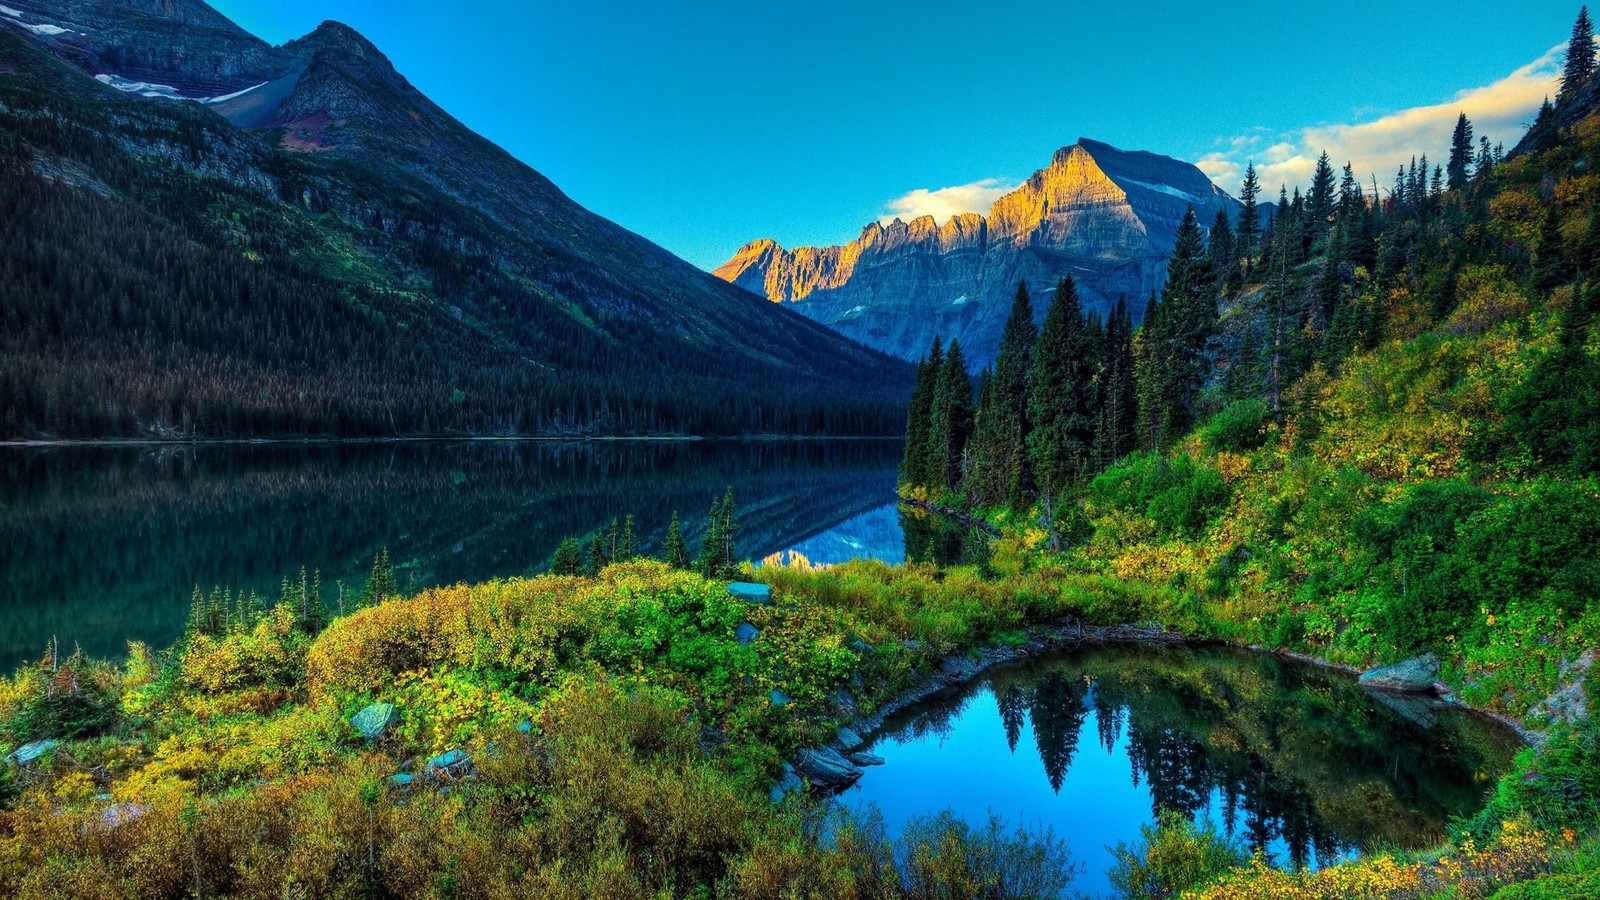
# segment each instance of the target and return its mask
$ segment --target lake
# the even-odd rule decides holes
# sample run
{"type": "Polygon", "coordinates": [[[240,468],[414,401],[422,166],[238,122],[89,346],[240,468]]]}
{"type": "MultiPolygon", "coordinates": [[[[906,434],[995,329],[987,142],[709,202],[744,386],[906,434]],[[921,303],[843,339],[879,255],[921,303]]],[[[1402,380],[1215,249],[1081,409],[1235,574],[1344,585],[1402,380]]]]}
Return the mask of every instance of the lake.
{"type": "Polygon", "coordinates": [[[376,552],[388,548],[401,587],[414,588],[537,573],[563,538],[588,534],[632,513],[643,552],[656,552],[676,509],[693,548],[712,502],[731,486],[738,504],[738,553],[755,560],[790,550],[823,564],[858,556],[903,561],[906,544],[895,502],[898,441],[725,441],[548,443],[461,440],[457,442],[153,445],[0,448],[0,667],[7,671],[40,655],[52,639],[95,655],[119,656],[130,639],[166,647],[183,631],[193,588],[249,589],[274,600],[283,577],[298,578],[301,567],[322,573],[326,601],[360,590],[376,552]]]}
{"type": "Polygon", "coordinates": [[[1441,844],[1450,817],[1475,814],[1521,744],[1507,730],[1465,711],[1414,699],[1370,695],[1345,676],[1263,654],[1222,649],[1119,647],[1037,658],[996,667],[952,695],[929,701],[892,718],[866,748],[886,759],[838,799],[851,807],[877,806],[895,833],[913,816],[951,809],[962,818],[981,824],[992,810],[1014,824],[1043,824],[1070,843],[1073,859],[1084,867],[1073,888],[1094,895],[1109,892],[1110,844],[1139,839],[1139,828],[1164,807],[1213,821],[1219,829],[1284,866],[1319,866],[1360,851],[1383,848],[1424,849],[1441,844]]]}

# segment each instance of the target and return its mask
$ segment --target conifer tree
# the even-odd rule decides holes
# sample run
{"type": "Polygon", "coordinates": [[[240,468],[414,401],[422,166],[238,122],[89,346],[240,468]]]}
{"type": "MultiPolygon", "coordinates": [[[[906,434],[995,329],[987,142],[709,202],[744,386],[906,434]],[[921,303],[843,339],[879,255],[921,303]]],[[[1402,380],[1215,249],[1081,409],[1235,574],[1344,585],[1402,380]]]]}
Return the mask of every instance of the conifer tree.
{"type": "Polygon", "coordinates": [[[929,353],[918,365],[915,386],[908,409],[906,440],[900,472],[900,483],[906,486],[932,486],[932,478],[928,465],[932,452],[931,424],[933,409],[933,398],[939,373],[943,364],[943,352],[940,338],[936,335],[929,353]]]}
{"type": "Polygon", "coordinates": [[[705,529],[694,565],[694,571],[708,578],[716,578],[720,570],[721,552],[723,541],[720,531],[724,515],[722,498],[714,498],[708,515],[705,529]]]}
{"type": "Polygon", "coordinates": [[[1092,461],[1093,471],[1104,470],[1132,450],[1135,444],[1135,425],[1137,410],[1133,370],[1133,330],[1130,313],[1125,299],[1119,297],[1106,326],[1100,389],[1097,393],[1097,400],[1092,461]]]}
{"type": "Polygon", "coordinates": [[[687,570],[690,566],[691,561],[681,527],[678,512],[674,509],[663,546],[662,557],[663,561],[674,569],[687,570]]]}
{"type": "Polygon", "coordinates": [[[1237,254],[1240,260],[1242,277],[1249,278],[1250,269],[1261,227],[1260,212],[1257,198],[1260,190],[1259,180],[1252,161],[1248,164],[1240,195],[1242,207],[1238,217],[1237,238],[1237,254]]]}
{"type": "Polygon", "coordinates": [[[1465,113],[1460,113],[1452,137],[1450,154],[1447,167],[1448,183],[1449,190],[1455,191],[1462,190],[1467,186],[1470,175],[1469,168],[1472,162],[1474,153],[1473,140],[1473,129],[1465,113]]]}
{"type": "Polygon", "coordinates": [[[1567,50],[1559,97],[1564,100],[1571,96],[1586,83],[1594,71],[1596,63],[1593,28],[1585,5],[1581,9],[1573,27],[1567,50]]]}
{"type": "Polygon", "coordinates": [[[1203,375],[1201,353],[1215,326],[1217,313],[1212,271],[1203,250],[1200,231],[1192,209],[1187,210],[1178,230],[1161,301],[1144,324],[1136,358],[1136,377],[1140,408],[1140,442],[1149,449],[1158,449],[1185,432],[1193,417],[1192,401],[1203,375]]]}
{"type": "Polygon", "coordinates": [[[1560,220],[1555,203],[1546,207],[1541,226],[1535,256],[1537,285],[1540,290],[1548,291],[1571,280],[1572,274],[1566,260],[1560,220]]]}
{"type": "Polygon", "coordinates": [[[1219,281],[1231,284],[1235,283],[1237,278],[1237,270],[1234,264],[1235,242],[1226,207],[1219,210],[1212,224],[1208,242],[1208,254],[1212,270],[1218,277],[1219,281]]]}
{"type": "Polygon", "coordinates": [[[588,574],[597,575],[604,569],[609,562],[604,547],[604,536],[597,531],[590,539],[588,543],[588,574]]]}
{"type": "Polygon", "coordinates": [[[972,433],[974,416],[971,380],[966,368],[966,362],[958,341],[952,340],[943,361],[935,387],[932,416],[930,422],[929,484],[958,491],[963,473],[963,464],[968,442],[972,433]]]}
{"type": "Polygon", "coordinates": [[[1306,200],[1309,230],[1309,241],[1314,243],[1323,239],[1329,231],[1334,210],[1335,194],[1335,178],[1328,153],[1324,151],[1319,158],[1314,171],[1309,194],[1306,200]]]}
{"type": "Polygon", "coordinates": [[[1046,314],[1030,382],[1029,415],[1034,427],[1028,437],[1028,450],[1039,487],[1049,499],[1077,483],[1090,467],[1094,421],[1092,368],[1086,322],[1073,278],[1066,276],[1059,282],[1046,314]]]}
{"type": "Polygon", "coordinates": [[[1000,500],[1013,507],[1021,507],[1032,489],[1026,442],[1028,431],[1028,380],[1033,363],[1038,332],[1033,320],[1033,305],[1025,282],[1019,282],[1010,314],[1003,332],[993,373],[980,396],[980,409],[973,438],[973,467],[968,476],[974,492],[985,499],[1000,500]]]}
{"type": "Polygon", "coordinates": [[[397,595],[396,584],[388,550],[385,546],[375,555],[371,571],[365,585],[362,597],[364,603],[370,605],[378,604],[397,595]]]}
{"type": "Polygon", "coordinates": [[[569,537],[563,540],[558,546],[552,555],[548,571],[553,575],[568,576],[580,575],[583,570],[583,552],[581,544],[577,539],[569,537]]]}
{"type": "Polygon", "coordinates": [[[619,560],[633,560],[637,555],[635,545],[634,515],[630,514],[626,516],[622,536],[619,556],[619,560]]]}

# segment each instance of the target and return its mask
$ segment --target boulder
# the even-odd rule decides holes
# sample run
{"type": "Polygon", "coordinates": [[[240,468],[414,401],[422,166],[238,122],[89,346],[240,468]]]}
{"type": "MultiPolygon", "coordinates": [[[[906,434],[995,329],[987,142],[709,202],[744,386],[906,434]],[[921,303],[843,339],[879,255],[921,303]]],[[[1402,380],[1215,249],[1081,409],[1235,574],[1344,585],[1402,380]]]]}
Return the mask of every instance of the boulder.
{"type": "Polygon", "coordinates": [[[390,785],[399,788],[409,788],[414,781],[414,777],[411,773],[401,772],[390,775],[387,779],[390,785]]]}
{"type": "Polygon", "coordinates": [[[855,699],[849,691],[840,689],[831,693],[827,698],[837,712],[844,716],[854,716],[858,707],[855,699]]]}
{"type": "Polygon", "coordinates": [[[849,760],[856,765],[862,767],[884,765],[886,761],[882,757],[872,753],[864,751],[849,754],[849,760]]]}
{"type": "Polygon", "coordinates": [[[733,582],[728,585],[727,589],[729,594],[748,603],[759,605],[770,605],[772,601],[772,594],[771,587],[763,584],[742,582],[733,582]]]}
{"type": "Polygon", "coordinates": [[[372,703],[351,717],[350,723],[366,741],[375,741],[384,738],[390,729],[399,722],[399,714],[394,704],[380,703],[372,703]]]}
{"type": "Polygon", "coordinates": [[[438,777],[464,777],[472,772],[472,762],[470,756],[462,749],[452,749],[429,759],[425,765],[425,771],[429,776],[438,777]]]}
{"type": "Polygon", "coordinates": [[[837,743],[843,750],[848,751],[854,750],[862,745],[864,741],[860,734],[853,729],[848,727],[841,727],[837,733],[837,743]]]}
{"type": "Polygon", "coordinates": [[[739,626],[735,633],[735,640],[742,646],[747,646],[756,640],[761,634],[760,630],[751,623],[744,623],[739,626]]]}
{"type": "Polygon", "coordinates": [[[59,742],[53,739],[46,739],[31,742],[23,745],[6,757],[6,761],[18,765],[27,765],[33,763],[52,750],[59,746],[59,742]]]}
{"type": "Polygon", "coordinates": [[[106,828],[114,829],[122,825],[135,821],[148,812],[148,805],[132,802],[115,804],[105,809],[101,815],[101,822],[106,828]]]}
{"type": "Polygon", "coordinates": [[[774,688],[769,692],[769,701],[775,706],[784,706],[792,702],[792,698],[780,689],[774,688]]]}
{"type": "Polygon", "coordinates": [[[785,773],[769,792],[769,797],[773,803],[780,803],[788,795],[799,791],[804,787],[803,782],[794,773],[785,773]]]}
{"type": "Polygon", "coordinates": [[[801,750],[796,759],[796,771],[814,786],[827,790],[838,790],[849,786],[861,777],[863,771],[837,750],[830,746],[801,750]]]}
{"type": "Polygon", "coordinates": [[[1359,683],[1362,687],[1374,690],[1416,693],[1432,693],[1440,668],[1440,662],[1434,654],[1428,653],[1395,664],[1367,671],[1359,677],[1359,683]]]}

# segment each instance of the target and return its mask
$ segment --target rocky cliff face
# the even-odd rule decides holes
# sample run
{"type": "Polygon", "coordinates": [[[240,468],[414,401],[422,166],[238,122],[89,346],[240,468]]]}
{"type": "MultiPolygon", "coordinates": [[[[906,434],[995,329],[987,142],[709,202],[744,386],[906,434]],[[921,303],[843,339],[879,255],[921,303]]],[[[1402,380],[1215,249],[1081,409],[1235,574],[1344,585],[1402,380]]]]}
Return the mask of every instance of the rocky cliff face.
{"type": "Polygon", "coordinates": [[[994,204],[986,217],[969,212],[939,225],[932,217],[865,226],[859,238],[842,246],[786,250],[768,238],[747,244],[713,274],[795,309],[862,342],[905,359],[920,358],[936,335],[959,339],[975,368],[992,362],[1017,283],[1026,281],[1035,299],[1036,318],[1041,320],[1057,280],[1071,273],[1088,310],[1105,313],[1124,295],[1138,318],[1148,293],[1159,286],[1183,213],[1190,206],[1207,226],[1221,207],[1234,211],[1238,205],[1191,164],[1146,152],[1126,152],[1097,141],[1082,139],[1056,152],[1050,164],[994,204]]]}

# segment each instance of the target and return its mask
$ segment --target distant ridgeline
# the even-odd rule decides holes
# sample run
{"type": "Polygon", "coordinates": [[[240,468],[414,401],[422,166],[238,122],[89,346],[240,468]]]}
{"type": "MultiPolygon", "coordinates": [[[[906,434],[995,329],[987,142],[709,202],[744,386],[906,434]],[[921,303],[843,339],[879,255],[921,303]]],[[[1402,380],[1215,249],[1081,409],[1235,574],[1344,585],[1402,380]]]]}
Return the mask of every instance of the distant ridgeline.
{"type": "Polygon", "coordinates": [[[1060,277],[1072,275],[1085,310],[1109,318],[1119,297],[1129,303],[1135,325],[1140,321],[1144,298],[1160,285],[1186,209],[1194,209],[1203,226],[1239,215],[1243,205],[1219,189],[1195,165],[1152,153],[1126,151],[1084,137],[1056,152],[1049,165],[993,204],[987,216],[966,212],[939,224],[932,216],[865,226],[858,239],[841,246],[786,250],[767,238],[747,244],[713,274],[798,311],[872,347],[912,361],[925,352],[935,334],[961,343],[973,371],[993,363],[1012,297],[1020,281],[1041,301],[1033,310],[1035,324],[1044,316],[1044,302],[1060,277]]]}
{"type": "Polygon", "coordinates": [[[149,4],[72,0],[44,5],[16,0],[0,22],[0,438],[63,437],[617,433],[898,433],[911,369],[787,310],[749,296],[574,203],[545,178],[461,125],[416,90],[362,36],[334,22],[282,47],[268,46],[196,0],[149,4]]]}

